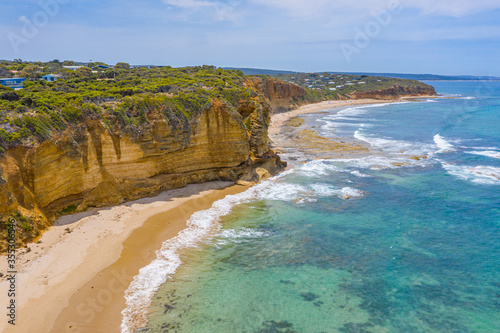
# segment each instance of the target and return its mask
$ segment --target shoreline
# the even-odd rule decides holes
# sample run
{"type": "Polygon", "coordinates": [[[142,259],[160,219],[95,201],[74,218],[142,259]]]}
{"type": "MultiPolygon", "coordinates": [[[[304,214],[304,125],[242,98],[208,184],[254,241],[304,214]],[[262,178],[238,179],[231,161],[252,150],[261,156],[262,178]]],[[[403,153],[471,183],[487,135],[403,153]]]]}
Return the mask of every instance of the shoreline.
{"type": "MultiPolygon", "coordinates": [[[[326,101],[312,104],[308,104],[296,109],[281,113],[273,114],[271,117],[271,121],[268,130],[268,134],[272,148],[276,150],[278,154],[284,153],[285,148],[284,142],[288,139],[283,133],[282,128],[286,122],[301,115],[321,112],[327,110],[345,107],[366,105],[375,104],[386,104],[423,98],[432,98],[437,96],[410,96],[387,100],[369,99],[347,100],[338,100],[326,101]]],[[[293,164],[289,163],[290,168],[293,164]]]]}
{"type": "MultiPolygon", "coordinates": [[[[155,197],[141,199],[116,206],[63,217],[42,235],[38,243],[31,243],[25,248],[17,249],[16,300],[16,325],[12,326],[5,320],[0,321],[0,332],[120,332],[121,308],[118,312],[119,317],[113,319],[116,329],[108,330],[91,328],[87,321],[99,320],[98,311],[103,316],[103,320],[99,325],[110,322],[110,316],[100,305],[124,304],[123,292],[136,274],[132,275],[121,270],[113,270],[106,280],[106,288],[97,289],[92,287],[86,291],[85,287],[130,253],[130,248],[134,248],[133,253],[142,253],[141,257],[128,261],[129,266],[137,270],[148,264],[163,241],[176,236],[178,232],[186,227],[186,222],[193,212],[209,208],[213,202],[233,193],[244,191],[246,187],[220,181],[198,184],[192,184],[185,187],[164,192],[155,197]],[[90,298],[92,289],[101,291],[93,297],[101,302],[93,305],[95,312],[75,302],[75,295],[83,294],[85,298],[90,298]],[[152,228],[145,228],[149,223],[156,227],[154,235],[166,238],[151,240],[150,234],[142,235],[143,241],[137,240],[136,235],[152,228]],[[73,323],[62,329],[56,326],[62,321],[73,323]],[[84,326],[79,325],[71,316],[76,319],[83,316],[84,326]],[[164,217],[158,221],[158,217],[166,214],[169,221],[166,229],[164,217]]],[[[8,284],[4,277],[0,283],[0,293],[7,295],[8,284]]],[[[0,263],[0,272],[7,272],[7,259],[4,254],[0,263]]]]}
{"type": "Polygon", "coordinates": [[[279,134],[281,126],[288,120],[303,114],[320,112],[324,110],[355,105],[381,104],[415,100],[415,99],[428,98],[440,98],[437,96],[431,96],[424,95],[420,96],[402,96],[398,98],[389,100],[369,99],[345,100],[338,100],[326,101],[305,105],[293,110],[281,113],[276,113],[271,116],[271,122],[268,130],[268,134],[271,140],[274,136],[279,134]]]}

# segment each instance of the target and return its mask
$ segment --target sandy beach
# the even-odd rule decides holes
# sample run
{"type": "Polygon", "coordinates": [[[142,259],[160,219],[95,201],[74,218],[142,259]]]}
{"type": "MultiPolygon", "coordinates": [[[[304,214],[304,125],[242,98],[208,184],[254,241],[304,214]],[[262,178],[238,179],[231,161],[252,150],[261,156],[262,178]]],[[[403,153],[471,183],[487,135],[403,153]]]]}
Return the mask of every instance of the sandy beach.
{"type": "MultiPolygon", "coordinates": [[[[425,98],[442,98],[438,96],[405,96],[397,99],[384,100],[374,99],[342,100],[334,100],[305,105],[299,108],[286,112],[274,114],[272,115],[270,125],[268,129],[269,136],[272,146],[278,153],[282,153],[286,142],[289,138],[283,133],[282,126],[289,120],[295,117],[297,117],[303,114],[315,113],[330,109],[336,108],[347,107],[357,105],[377,104],[386,103],[392,103],[402,101],[410,101],[425,98]]],[[[351,150],[350,146],[347,150],[351,150]]]]}
{"type": "MultiPolygon", "coordinates": [[[[271,139],[275,136],[279,134],[281,126],[288,120],[299,115],[304,114],[318,112],[332,108],[343,107],[354,105],[374,104],[387,103],[392,103],[396,101],[414,98],[416,97],[411,97],[409,98],[403,98],[395,100],[385,100],[369,99],[347,100],[337,100],[327,101],[311,104],[305,105],[297,109],[286,112],[276,114],[272,115],[270,124],[268,132],[271,139]]],[[[424,98],[424,96],[418,98],[424,98]]],[[[434,96],[428,96],[431,97],[436,97],[434,96]]]]}
{"type": "Polygon", "coordinates": [[[399,100],[387,100],[361,99],[359,100],[342,100],[326,101],[313,104],[309,104],[293,110],[286,112],[275,114],[271,117],[271,122],[269,128],[269,135],[271,147],[281,154],[288,152],[290,147],[294,151],[296,156],[288,156],[288,167],[291,168],[301,163],[300,161],[302,154],[300,149],[305,149],[310,156],[315,150],[323,157],[328,156],[332,158],[339,154],[343,155],[345,154],[362,152],[364,153],[369,149],[359,142],[346,142],[342,140],[336,140],[324,138],[319,136],[311,130],[302,130],[301,124],[303,120],[299,119],[295,124],[287,124],[288,121],[304,114],[316,113],[335,108],[339,109],[343,107],[358,105],[389,103],[395,102],[399,100]],[[327,154],[331,152],[331,156],[327,154]]]}
{"type": "MultiPolygon", "coordinates": [[[[228,195],[244,191],[246,187],[233,185],[229,182],[211,182],[209,183],[189,185],[183,188],[165,192],[156,197],[146,198],[105,209],[64,217],[54,226],[45,232],[38,243],[29,244],[27,248],[18,249],[16,264],[18,273],[16,277],[16,326],[9,325],[6,320],[0,321],[0,332],[120,332],[121,311],[124,307],[123,293],[140,268],[148,264],[155,257],[155,250],[159,248],[164,240],[173,237],[181,230],[185,228],[187,219],[196,211],[209,208],[213,202],[228,195]]],[[[9,284],[4,277],[0,283],[0,294],[7,295],[9,284]]],[[[3,255],[0,262],[0,272],[7,272],[7,260],[3,255]]]]}

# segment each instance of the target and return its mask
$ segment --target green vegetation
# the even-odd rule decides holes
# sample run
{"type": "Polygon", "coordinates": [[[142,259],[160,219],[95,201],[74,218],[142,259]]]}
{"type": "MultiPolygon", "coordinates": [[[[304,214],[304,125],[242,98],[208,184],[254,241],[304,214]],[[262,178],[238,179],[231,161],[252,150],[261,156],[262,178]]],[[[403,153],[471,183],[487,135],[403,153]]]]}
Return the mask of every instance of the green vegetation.
{"type": "Polygon", "coordinates": [[[23,229],[25,231],[30,231],[32,227],[31,226],[28,222],[22,222],[21,225],[21,229],[23,229]]]}
{"type": "Polygon", "coordinates": [[[414,88],[418,86],[427,86],[423,83],[418,81],[402,79],[362,75],[339,74],[329,73],[292,73],[290,74],[283,74],[273,75],[275,77],[288,82],[293,83],[306,88],[311,99],[316,101],[330,99],[348,98],[353,94],[363,92],[383,90],[388,89],[396,85],[414,88]]]}
{"type": "MultiPolygon", "coordinates": [[[[16,91],[0,85],[0,155],[7,148],[21,144],[28,146],[47,139],[57,132],[62,132],[69,126],[81,124],[88,119],[100,119],[110,132],[118,132],[138,137],[156,119],[166,119],[172,127],[189,127],[191,118],[211,106],[215,99],[222,100],[232,107],[236,107],[240,101],[257,97],[257,92],[245,86],[246,77],[241,70],[225,70],[211,66],[188,67],[184,68],[160,67],[140,67],[132,68],[129,64],[121,62],[109,69],[106,63],[96,62],[83,64],[70,61],[62,62],[56,59],[46,63],[38,62],[24,62],[18,58],[13,61],[0,61],[0,73],[25,77],[24,88],[16,91]],[[55,83],[41,80],[41,76],[49,73],[57,75],[58,79],[55,83]],[[63,66],[81,66],[72,69],[63,66]]],[[[301,103],[305,101],[315,102],[330,99],[346,99],[353,93],[387,89],[397,84],[405,87],[426,86],[422,83],[417,81],[377,77],[362,75],[302,73],[277,74],[273,77],[296,84],[305,88],[307,95],[303,97],[295,97],[295,102],[301,103]]],[[[266,81],[270,76],[262,76],[266,81]]],[[[249,120],[244,124],[249,128],[249,120]]]]}
{"type": "Polygon", "coordinates": [[[30,75],[24,83],[24,89],[15,91],[7,87],[0,88],[0,150],[19,144],[29,145],[47,139],[56,132],[64,131],[69,125],[77,124],[87,119],[101,119],[111,131],[121,131],[132,135],[137,134],[153,120],[163,116],[172,126],[189,126],[189,120],[209,107],[215,99],[223,100],[235,108],[240,100],[249,98],[253,93],[243,85],[246,79],[242,72],[237,70],[224,70],[211,66],[190,67],[184,68],[161,67],[147,68],[143,67],[131,68],[127,63],[121,63],[113,68],[98,68],[104,63],[92,63],[93,68],[83,66],[74,71],[61,67],[75,63],[66,61],[61,64],[57,59],[47,63],[30,63],[2,61],[0,67],[30,75]],[[37,78],[49,71],[60,76],[56,82],[47,82],[37,78]]]}
{"type": "Polygon", "coordinates": [[[70,205],[62,209],[59,213],[59,214],[63,215],[68,214],[70,214],[76,211],[77,207],[77,205],[73,204],[70,205]]]}

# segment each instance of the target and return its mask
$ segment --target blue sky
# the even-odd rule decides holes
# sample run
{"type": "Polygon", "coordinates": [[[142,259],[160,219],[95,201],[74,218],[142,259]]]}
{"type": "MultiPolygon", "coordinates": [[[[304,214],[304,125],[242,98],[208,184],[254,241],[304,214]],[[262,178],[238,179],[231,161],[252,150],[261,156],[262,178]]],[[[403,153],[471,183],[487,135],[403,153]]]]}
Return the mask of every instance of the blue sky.
{"type": "Polygon", "coordinates": [[[246,67],[308,71],[350,71],[485,75],[500,76],[500,1],[490,0],[239,0],[107,0],[18,0],[0,2],[0,59],[47,60],[51,59],[86,61],[102,61],[112,64],[122,61],[134,64],[152,64],[178,66],[211,64],[218,66],[246,67]]]}

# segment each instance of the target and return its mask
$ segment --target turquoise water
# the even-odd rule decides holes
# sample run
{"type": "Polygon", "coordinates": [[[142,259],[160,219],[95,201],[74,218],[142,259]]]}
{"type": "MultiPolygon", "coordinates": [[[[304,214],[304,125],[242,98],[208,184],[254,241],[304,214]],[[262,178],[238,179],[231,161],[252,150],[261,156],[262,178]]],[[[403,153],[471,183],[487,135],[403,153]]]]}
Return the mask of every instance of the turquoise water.
{"type": "Polygon", "coordinates": [[[500,82],[430,82],[440,94],[455,97],[385,105],[346,108],[338,113],[314,114],[305,117],[323,137],[343,136],[363,140],[370,150],[365,156],[328,160],[316,159],[303,164],[234,198],[231,212],[219,218],[224,226],[215,236],[196,247],[181,252],[182,266],[160,288],[153,300],[147,332],[500,332],[500,82]]]}

